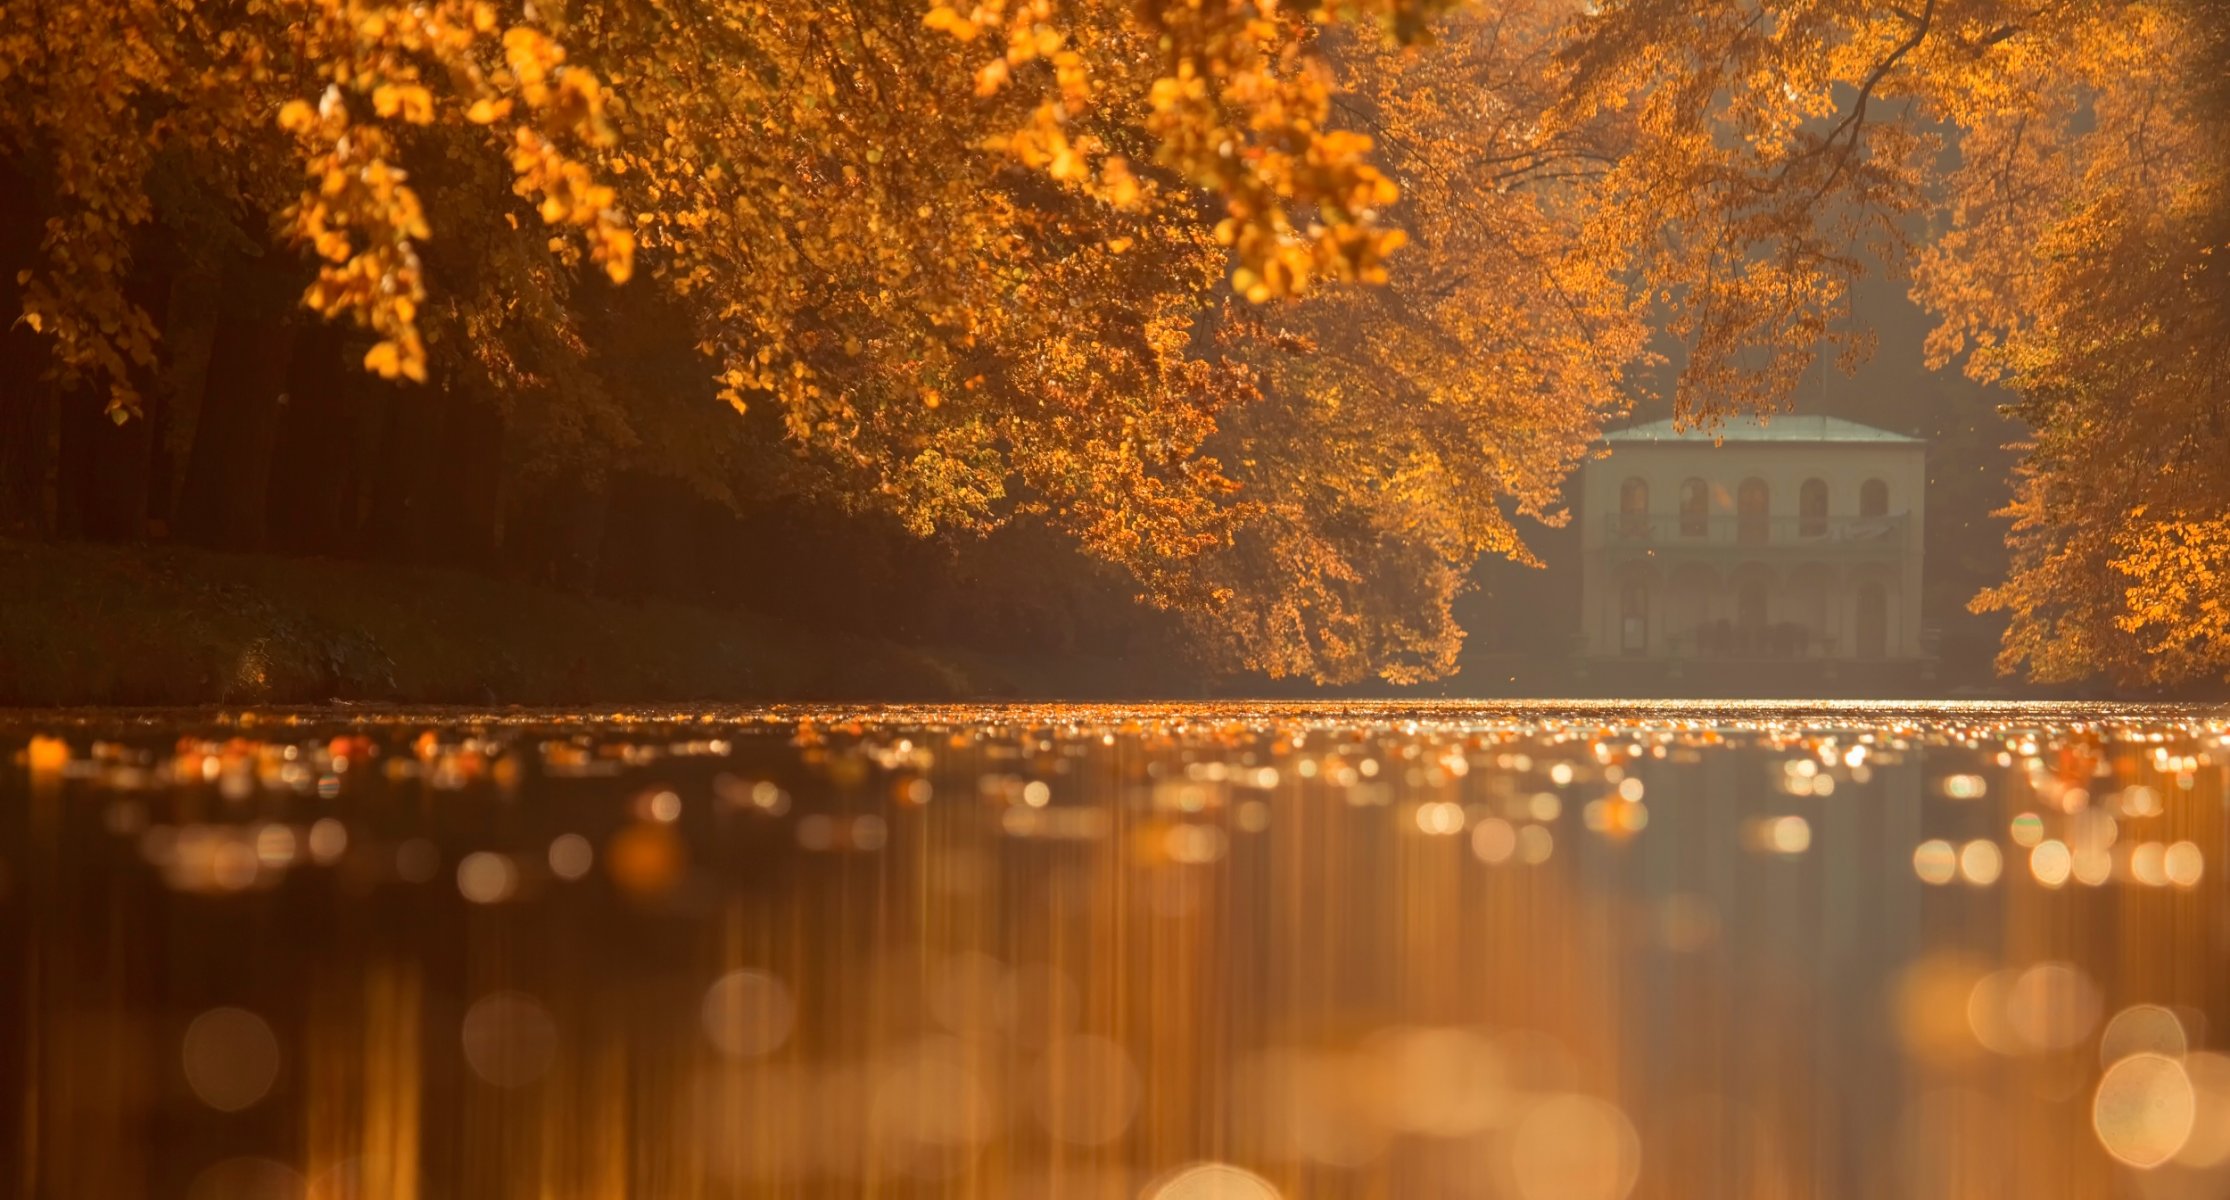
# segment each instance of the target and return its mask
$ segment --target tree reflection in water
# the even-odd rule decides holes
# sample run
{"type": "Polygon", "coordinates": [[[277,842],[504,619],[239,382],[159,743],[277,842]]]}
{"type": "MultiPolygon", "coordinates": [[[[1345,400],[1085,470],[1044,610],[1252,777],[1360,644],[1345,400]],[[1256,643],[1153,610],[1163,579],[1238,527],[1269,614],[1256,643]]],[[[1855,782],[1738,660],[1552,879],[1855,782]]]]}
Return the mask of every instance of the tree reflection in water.
{"type": "Polygon", "coordinates": [[[918,1196],[1252,1198],[1321,1196],[1652,1197],[2218,1196],[2230,1187],[2230,1004],[2221,855],[2229,723],[2178,710],[2079,707],[1342,706],[807,709],[622,713],[298,712],[197,719],[98,714],[16,720],[0,835],[7,1195],[134,1198],[918,1196]]]}

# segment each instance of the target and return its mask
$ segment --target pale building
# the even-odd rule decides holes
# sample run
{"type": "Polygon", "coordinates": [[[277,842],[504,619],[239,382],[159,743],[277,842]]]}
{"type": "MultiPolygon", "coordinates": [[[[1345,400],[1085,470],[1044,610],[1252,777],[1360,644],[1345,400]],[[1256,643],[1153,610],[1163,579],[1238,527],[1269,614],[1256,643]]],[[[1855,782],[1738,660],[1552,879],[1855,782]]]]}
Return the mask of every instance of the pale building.
{"type": "Polygon", "coordinates": [[[1920,619],[1926,446],[1917,439],[1837,418],[1781,415],[1764,424],[1731,420],[1714,433],[1656,422],[1608,433],[1608,454],[1584,466],[1579,511],[1583,557],[1582,652],[1591,659],[1740,661],[1787,660],[1919,662],[1926,657],[1920,619]]]}

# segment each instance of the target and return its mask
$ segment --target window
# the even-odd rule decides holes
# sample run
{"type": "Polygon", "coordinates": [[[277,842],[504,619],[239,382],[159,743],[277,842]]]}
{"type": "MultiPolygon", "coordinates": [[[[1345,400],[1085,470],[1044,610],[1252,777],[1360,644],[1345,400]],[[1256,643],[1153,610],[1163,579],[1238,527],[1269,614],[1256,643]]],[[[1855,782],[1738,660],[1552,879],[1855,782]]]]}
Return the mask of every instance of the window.
{"type": "Polygon", "coordinates": [[[1679,534],[1685,538],[1699,538],[1707,536],[1709,513],[1709,486],[1701,478],[1689,478],[1682,483],[1679,498],[1679,534]]]}
{"type": "Polygon", "coordinates": [[[1736,597],[1736,621],[1732,639],[1732,652],[1742,657],[1762,657],[1770,652],[1768,585],[1764,579],[1753,576],[1738,582],[1736,597]]]}
{"type": "Polygon", "coordinates": [[[1630,579],[1623,585],[1620,602],[1620,650],[1625,655],[1642,655],[1648,652],[1648,583],[1641,579],[1630,579]]]}
{"type": "Polygon", "coordinates": [[[1880,517],[1888,515],[1889,507],[1889,491],[1886,482],[1878,478],[1865,480],[1861,487],[1859,511],[1860,517],[1880,517]]]}
{"type": "Polygon", "coordinates": [[[1637,477],[1630,477],[1621,484],[1619,533],[1626,538],[1646,538],[1649,533],[1649,488],[1646,481],[1637,477]]]}
{"type": "Polygon", "coordinates": [[[1828,521],[1828,486],[1822,479],[1812,478],[1805,481],[1801,486],[1800,493],[1798,533],[1800,537],[1812,538],[1826,536],[1828,521]]]}
{"type": "Polygon", "coordinates": [[[1884,585],[1875,581],[1866,581],[1859,586],[1856,599],[1856,652],[1859,657],[1874,659],[1886,657],[1888,640],[1888,595],[1884,585]]]}
{"type": "Polygon", "coordinates": [[[1737,541],[1745,543],[1763,543],[1769,539],[1769,487],[1762,479],[1753,478],[1743,481],[1738,490],[1737,541]]]}
{"type": "Polygon", "coordinates": [[[1737,624],[1742,630],[1752,633],[1762,633],[1768,622],[1768,591],[1766,582],[1761,578],[1752,577],[1742,580],[1738,586],[1737,599],[1737,624]]]}

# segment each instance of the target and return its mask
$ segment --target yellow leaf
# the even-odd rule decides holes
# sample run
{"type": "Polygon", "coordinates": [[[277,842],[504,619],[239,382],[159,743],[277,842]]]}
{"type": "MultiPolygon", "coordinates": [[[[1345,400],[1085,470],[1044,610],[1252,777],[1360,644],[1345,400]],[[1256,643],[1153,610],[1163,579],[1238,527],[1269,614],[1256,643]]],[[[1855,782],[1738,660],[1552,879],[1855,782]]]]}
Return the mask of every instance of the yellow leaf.
{"type": "Polygon", "coordinates": [[[972,41],[979,33],[978,27],[971,21],[964,17],[952,6],[940,4],[931,9],[924,17],[923,24],[928,27],[945,31],[963,42],[972,41]]]}
{"type": "Polygon", "coordinates": [[[433,98],[429,89],[418,85],[381,85],[373,91],[374,108],[382,118],[400,116],[406,121],[415,124],[429,123],[433,117],[433,98]]]}
{"type": "Polygon", "coordinates": [[[393,342],[384,340],[375,344],[365,355],[363,364],[366,369],[388,379],[393,379],[400,373],[401,365],[398,348],[393,342]]]}

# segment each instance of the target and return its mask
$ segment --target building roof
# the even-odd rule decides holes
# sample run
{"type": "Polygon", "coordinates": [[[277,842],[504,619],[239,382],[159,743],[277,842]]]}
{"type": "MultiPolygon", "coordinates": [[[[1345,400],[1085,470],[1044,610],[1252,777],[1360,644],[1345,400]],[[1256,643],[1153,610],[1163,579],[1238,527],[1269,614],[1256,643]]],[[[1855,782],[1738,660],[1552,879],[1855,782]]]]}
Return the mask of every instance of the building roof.
{"type": "Polygon", "coordinates": [[[1651,443],[1852,443],[1921,445],[1923,440],[1839,418],[1826,416],[1783,414],[1769,417],[1731,418],[1712,429],[1693,426],[1678,430],[1670,418],[1607,432],[1604,440],[1614,444],[1651,443]]]}

